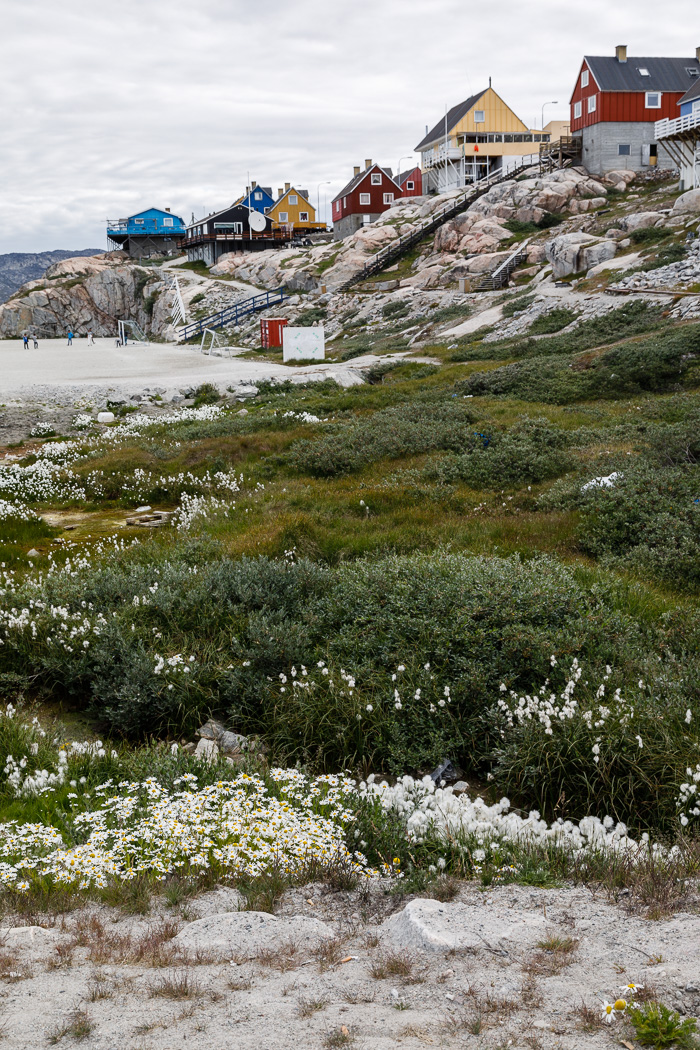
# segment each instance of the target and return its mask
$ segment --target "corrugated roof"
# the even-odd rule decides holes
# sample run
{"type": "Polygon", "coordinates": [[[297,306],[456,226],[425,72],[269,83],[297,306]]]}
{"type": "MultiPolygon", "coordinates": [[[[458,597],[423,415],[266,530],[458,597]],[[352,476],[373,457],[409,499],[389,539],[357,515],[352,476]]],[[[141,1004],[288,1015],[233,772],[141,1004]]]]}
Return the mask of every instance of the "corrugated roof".
{"type": "Polygon", "coordinates": [[[695,78],[687,70],[700,70],[700,65],[695,57],[689,58],[639,57],[634,56],[628,57],[626,62],[619,62],[615,56],[585,56],[585,61],[602,91],[652,91],[685,92],[695,78]],[[643,75],[640,70],[646,69],[649,75],[643,75]]]}
{"type": "MultiPolygon", "coordinates": [[[[363,169],[358,175],[353,177],[350,181],[336,196],[333,200],[333,202],[351,193],[359,184],[369,172],[378,169],[394,182],[395,182],[391,168],[384,168],[376,164],[368,168],[363,169]]],[[[398,188],[401,187],[395,183],[398,188]]]]}
{"type": "Polygon", "coordinates": [[[694,78],[694,83],[680,100],[679,105],[692,101],[696,99],[700,98],[700,76],[694,78]]]}
{"type": "Polygon", "coordinates": [[[459,122],[476,104],[488,89],[471,96],[464,101],[451,108],[445,116],[428,132],[424,138],[413,151],[418,152],[430,145],[445,138],[445,124],[447,124],[448,134],[459,122]]]}

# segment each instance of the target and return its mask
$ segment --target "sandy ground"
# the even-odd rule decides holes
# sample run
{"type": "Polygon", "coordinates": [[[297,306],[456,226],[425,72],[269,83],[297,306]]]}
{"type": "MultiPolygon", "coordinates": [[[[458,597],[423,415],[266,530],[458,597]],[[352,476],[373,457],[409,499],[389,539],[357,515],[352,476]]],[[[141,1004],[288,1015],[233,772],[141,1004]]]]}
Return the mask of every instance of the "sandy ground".
{"type": "Polygon", "coordinates": [[[235,355],[246,351],[234,348],[230,357],[211,356],[200,353],[197,348],[172,344],[154,344],[116,347],[114,338],[95,339],[95,346],[89,347],[85,339],[74,340],[72,347],[67,347],[65,339],[40,340],[38,350],[24,349],[21,340],[0,340],[0,400],[62,400],[118,394],[127,395],[149,388],[165,390],[196,386],[211,381],[225,391],[228,386],[244,385],[271,378],[301,379],[332,376],[347,386],[360,381],[357,371],[357,361],[347,364],[322,363],[297,367],[274,362],[242,360],[235,355]]]}
{"type": "Polygon", "coordinates": [[[625,912],[617,905],[583,887],[546,890],[514,885],[484,889],[464,883],[454,901],[429,906],[479,931],[471,948],[427,948],[396,939],[397,915],[407,903],[379,888],[364,894],[314,884],[288,892],[277,907],[278,917],[303,916],[325,923],[336,937],[316,948],[289,939],[254,950],[248,943],[214,958],[204,950],[186,953],[172,937],[199,917],[235,912],[240,904],[236,892],[222,887],[173,910],[155,909],[151,916],[135,918],[98,906],[61,916],[18,921],[45,924],[42,930],[12,929],[7,916],[0,931],[0,1021],[7,1050],[27,1050],[48,1045],[74,1046],[80,1026],[91,1028],[78,1045],[97,1050],[190,1050],[318,1048],[346,1045],[367,1050],[480,1047],[531,1050],[602,1050],[632,1036],[631,1028],[619,1019],[610,1028],[599,1021],[601,1000],[614,1000],[629,980],[645,986],[645,993],[693,1017],[700,1008],[700,916],[683,914],[653,922],[625,912]],[[582,1002],[593,1011],[586,1018],[582,1002]],[[567,950],[551,949],[562,942],[567,950]]]}

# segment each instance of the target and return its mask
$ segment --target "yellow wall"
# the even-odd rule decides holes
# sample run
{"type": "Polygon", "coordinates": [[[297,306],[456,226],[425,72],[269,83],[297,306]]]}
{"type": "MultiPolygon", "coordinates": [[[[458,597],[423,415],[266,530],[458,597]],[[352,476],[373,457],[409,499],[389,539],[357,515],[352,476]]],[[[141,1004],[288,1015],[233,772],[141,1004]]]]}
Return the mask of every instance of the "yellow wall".
{"type": "Polygon", "coordinates": [[[323,223],[316,223],[316,217],[315,208],[299,194],[295,188],[291,187],[274,206],[270,208],[268,213],[274,224],[280,224],[279,213],[287,212],[286,224],[292,224],[296,227],[301,226],[305,227],[315,225],[323,226],[323,223]],[[289,195],[297,194],[298,204],[289,204],[289,195]],[[299,216],[301,212],[308,213],[308,221],[301,222],[299,216]]]}
{"type": "MultiPolygon", "coordinates": [[[[477,101],[465,116],[448,132],[450,147],[461,147],[463,134],[475,134],[479,135],[491,133],[510,134],[508,133],[534,134],[534,129],[529,129],[507,105],[493,89],[489,88],[477,101]],[[483,110],[485,119],[483,123],[475,124],[474,115],[476,110],[483,110]]],[[[466,144],[465,153],[468,158],[474,156],[525,156],[539,152],[539,142],[505,142],[479,143],[477,152],[471,142],[466,144]]],[[[436,155],[444,146],[444,138],[431,147],[436,155]]]]}

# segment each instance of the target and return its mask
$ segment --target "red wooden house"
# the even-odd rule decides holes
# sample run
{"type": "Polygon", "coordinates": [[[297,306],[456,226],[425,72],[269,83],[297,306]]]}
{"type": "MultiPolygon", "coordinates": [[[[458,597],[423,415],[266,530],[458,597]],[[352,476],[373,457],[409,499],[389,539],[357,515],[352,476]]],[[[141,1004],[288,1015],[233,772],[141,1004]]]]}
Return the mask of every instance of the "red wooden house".
{"type": "Polygon", "coordinates": [[[416,165],[414,168],[403,172],[399,174],[396,180],[399,184],[402,190],[402,197],[413,197],[422,195],[422,173],[420,165],[416,165]]]}
{"type": "Polygon", "coordinates": [[[616,169],[642,170],[648,166],[673,167],[670,159],[664,154],[659,155],[654,129],[655,121],[678,116],[678,101],[700,74],[698,58],[628,57],[626,45],[616,47],[615,56],[584,56],[571,99],[571,135],[581,139],[583,165],[591,172],[599,174],[616,169]]]}
{"type": "Polygon", "coordinates": [[[362,227],[374,221],[389,208],[395,199],[403,195],[401,187],[394,178],[390,169],[381,167],[370,160],[365,161],[364,171],[355,166],[353,178],[334,199],[332,203],[332,215],[334,236],[335,240],[343,239],[362,227]]]}

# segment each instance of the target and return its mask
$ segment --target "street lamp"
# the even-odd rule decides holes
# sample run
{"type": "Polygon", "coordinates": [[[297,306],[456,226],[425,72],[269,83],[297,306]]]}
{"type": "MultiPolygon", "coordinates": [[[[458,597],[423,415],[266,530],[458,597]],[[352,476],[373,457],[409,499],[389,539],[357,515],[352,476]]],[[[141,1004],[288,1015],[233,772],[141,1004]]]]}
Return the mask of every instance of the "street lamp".
{"type": "Polygon", "coordinates": [[[331,180],[325,180],[317,185],[317,221],[320,221],[320,185],[327,185],[331,183],[331,180]]]}
{"type": "Polygon", "coordinates": [[[398,183],[398,179],[401,172],[401,164],[404,159],[408,159],[408,160],[412,159],[413,154],[400,158],[397,167],[396,176],[396,180],[398,183]]]}
{"type": "Polygon", "coordinates": [[[542,131],[544,128],[544,110],[547,105],[557,105],[559,101],[555,101],[547,102],[543,104],[541,114],[541,125],[542,131]]]}

